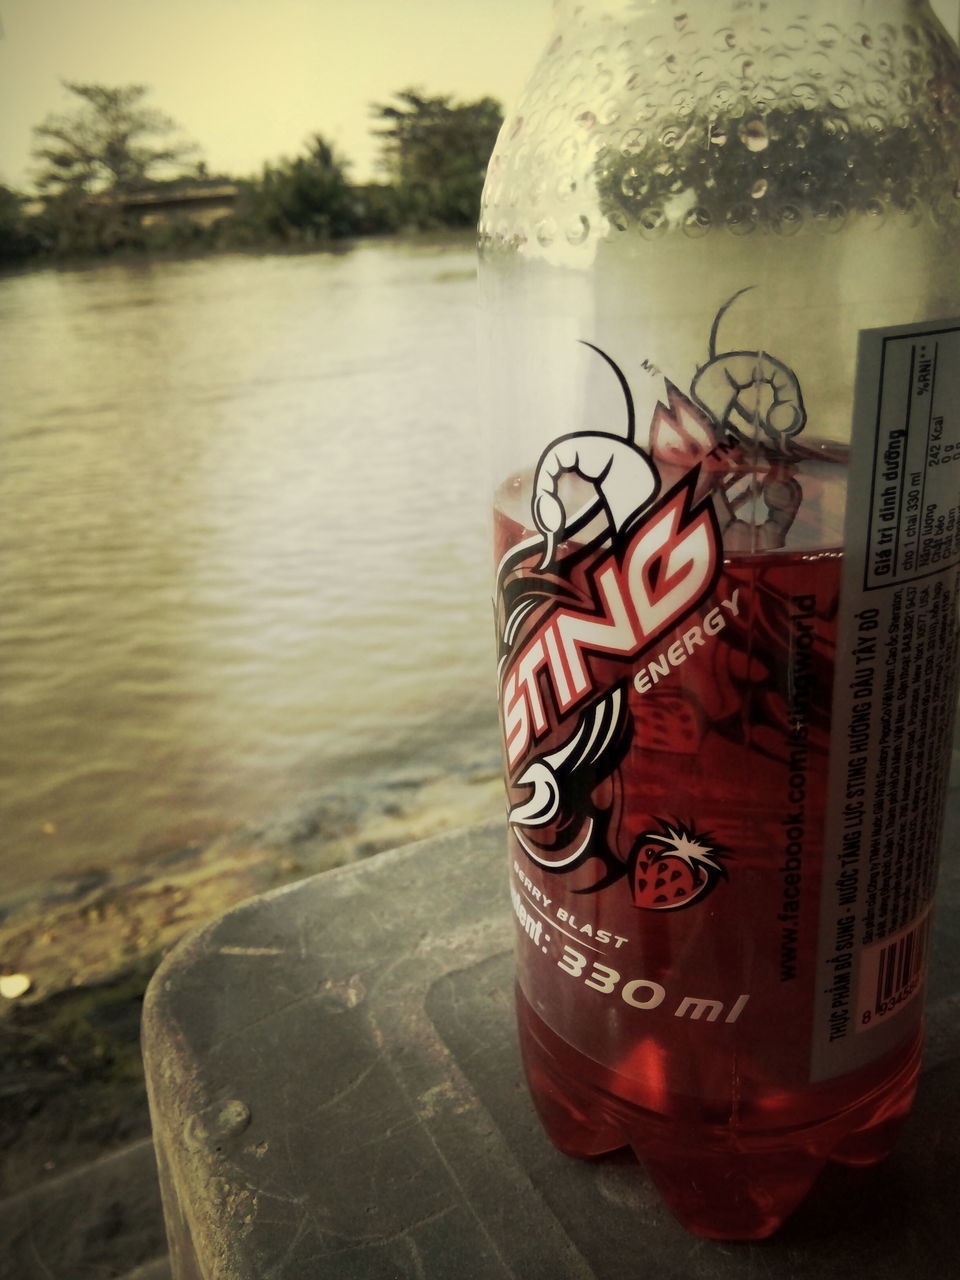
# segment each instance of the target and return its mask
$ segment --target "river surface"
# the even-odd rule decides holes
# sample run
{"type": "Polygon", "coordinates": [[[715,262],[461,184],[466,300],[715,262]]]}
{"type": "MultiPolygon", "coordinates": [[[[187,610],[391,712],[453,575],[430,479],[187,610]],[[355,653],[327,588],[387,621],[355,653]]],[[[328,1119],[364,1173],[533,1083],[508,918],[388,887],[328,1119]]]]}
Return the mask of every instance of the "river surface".
{"type": "Polygon", "coordinates": [[[489,493],[475,393],[474,254],[468,239],[362,242],[341,253],[227,257],[34,272],[0,279],[0,384],[3,390],[0,522],[4,812],[0,896],[25,885],[265,816],[329,786],[363,786],[380,772],[463,767],[495,750],[493,657],[487,543],[489,493]]]}

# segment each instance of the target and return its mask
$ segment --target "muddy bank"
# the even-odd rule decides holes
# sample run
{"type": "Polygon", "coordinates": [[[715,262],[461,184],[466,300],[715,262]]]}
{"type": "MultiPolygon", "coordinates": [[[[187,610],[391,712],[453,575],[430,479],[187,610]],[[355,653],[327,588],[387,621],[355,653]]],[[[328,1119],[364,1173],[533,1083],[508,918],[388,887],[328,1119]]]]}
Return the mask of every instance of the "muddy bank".
{"type": "Polygon", "coordinates": [[[226,832],[213,839],[158,851],[151,860],[89,868],[70,879],[51,882],[0,907],[0,974],[10,995],[0,1000],[0,1200],[150,1133],[139,1048],[139,1019],[143,992],[160,957],[183,936],[241,900],[292,880],[455,828],[484,821],[503,812],[502,784],[496,759],[452,775],[394,772],[370,790],[322,794],[255,827],[226,832]]]}
{"type": "Polygon", "coordinates": [[[277,885],[454,828],[481,822],[504,811],[498,763],[492,759],[454,774],[395,771],[380,778],[374,788],[323,792],[291,810],[272,816],[259,825],[224,832],[212,840],[183,843],[107,867],[87,867],[73,877],[50,881],[0,906],[0,990],[16,994],[0,999],[0,1021],[16,1006],[35,1004],[61,992],[110,982],[127,972],[149,969],[180,937],[239,901],[277,885]]]}

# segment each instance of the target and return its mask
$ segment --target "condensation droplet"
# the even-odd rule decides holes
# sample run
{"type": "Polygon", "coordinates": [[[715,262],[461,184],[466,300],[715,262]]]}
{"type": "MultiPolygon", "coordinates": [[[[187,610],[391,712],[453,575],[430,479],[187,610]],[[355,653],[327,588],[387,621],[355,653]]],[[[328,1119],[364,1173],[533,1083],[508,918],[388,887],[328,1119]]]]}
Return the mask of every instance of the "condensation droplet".
{"type": "Polygon", "coordinates": [[[817,32],[817,42],[825,48],[833,48],[842,38],[842,33],[840,27],[832,23],[828,23],[821,26],[817,32]]]}
{"type": "Polygon", "coordinates": [[[719,112],[730,111],[733,107],[737,98],[736,92],[729,84],[721,83],[715,87],[711,95],[710,102],[711,107],[719,112]]]}
{"type": "Polygon", "coordinates": [[[886,215],[886,208],[883,201],[878,198],[869,199],[864,207],[864,212],[868,220],[868,224],[873,228],[877,228],[885,221],[886,215]]]}
{"type": "Polygon", "coordinates": [[[558,179],[555,186],[555,191],[558,198],[562,200],[567,199],[577,191],[577,180],[569,174],[565,174],[558,179]]]}
{"type": "Polygon", "coordinates": [[[825,133],[842,141],[848,139],[850,132],[850,127],[848,121],[841,117],[831,116],[825,118],[823,123],[825,133]]]}
{"type": "Polygon", "coordinates": [[[585,148],[585,154],[589,163],[593,163],[605,156],[611,153],[610,144],[606,137],[600,134],[594,134],[587,142],[585,148]]]}
{"type": "Polygon", "coordinates": [[[832,105],[837,108],[846,110],[853,106],[856,100],[856,94],[852,86],[845,81],[834,86],[829,94],[829,100],[832,105]]]}
{"type": "Polygon", "coordinates": [[[738,131],[740,139],[749,151],[757,153],[766,150],[769,144],[769,135],[765,124],[762,119],[755,118],[745,122],[738,131]]]}
{"type": "Polygon", "coordinates": [[[629,221],[625,214],[618,210],[614,210],[608,214],[608,223],[614,229],[621,232],[629,230],[629,221]]]}
{"type": "Polygon", "coordinates": [[[607,127],[611,126],[619,120],[621,114],[619,104],[614,98],[606,102],[601,109],[599,117],[600,123],[607,127]]]}
{"type": "Polygon", "coordinates": [[[642,172],[632,166],[626,170],[622,176],[620,185],[622,193],[629,199],[636,199],[646,194],[649,186],[642,172]]]}
{"type": "Polygon", "coordinates": [[[769,61],[769,73],[772,80],[781,81],[789,79],[793,75],[794,65],[793,58],[787,53],[777,53],[769,61]]]}
{"type": "Polygon", "coordinates": [[[679,128],[675,126],[669,126],[660,134],[660,142],[662,146],[668,150],[674,150],[679,146],[683,138],[683,134],[679,128]]]}
{"type": "Polygon", "coordinates": [[[553,244],[556,237],[557,229],[555,221],[551,218],[543,219],[538,225],[536,233],[538,242],[541,246],[546,248],[553,244]]]}
{"type": "Polygon", "coordinates": [[[648,238],[653,238],[661,235],[667,230],[668,221],[663,209],[658,206],[650,206],[641,211],[638,219],[638,223],[641,233],[648,238]]]}
{"type": "Polygon", "coordinates": [[[749,193],[753,199],[761,199],[766,195],[768,188],[768,183],[766,179],[758,179],[753,185],[749,193]]]}
{"type": "Polygon", "coordinates": [[[576,140],[572,137],[568,136],[561,142],[556,151],[556,158],[563,166],[571,166],[576,159],[579,148],[576,140]]]}
{"type": "Polygon", "coordinates": [[[751,105],[756,109],[763,111],[770,109],[776,101],[777,93],[772,84],[762,82],[753,85],[748,94],[751,105]]]}
{"type": "Polygon", "coordinates": [[[795,85],[791,92],[793,97],[803,109],[810,110],[816,107],[818,103],[819,96],[815,86],[807,82],[802,82],[795,85]]]}
{"type": "Polygon", "coordinates": [[[952,194],[954,198],[960,200],[960,178],[954,182],[952,189],[952,194]]]}
{"type": "Polygon", "coordinates": [[[736,47],[737,42],[736,33],[730,28],[722,28],[715,33],[712,43],[714,49],[722,52],[726,52],[736,47]]]}
{"type": "Polygon", "coordinates": [[[784,35],[784,43],[787,48],[794,52],[802,50],[807,44],[809,40],[809,33],[802,25],[794,24],[788,27],[784,35]]]}
{"type": "Polygon", "coordinates": [[[710,84],[717,78],[719,71],[717,60],[707,54],[698,58],[694,62],[692,68],[695,79],[705,84],[710,84]]]}
{"type": "Polygon", "coordinates": [[[590,231],[589,219],[585,215],[581,215],[572,220],[566,225],[565,234],[567,242],[574,246],[584,243],[590,231]]]}
{"type": "Polygon", "coordinates": [[[711,216],[708,210],[700,205],[689,210],[684,217],[682,227],[684,234],[691,238],[701,238],[710,231],[712,222],[711,216]]]}
{"type": "Polygon", "coordinates": [[[772,221],[774,231],[783,236],[792,236],[800,230],[803,222],[803,217],[800,209],[793,205],[786,204],[781,206],[775,211],[772,221]]]}
{"type": "Polygon", "coordinates": [[[756,206],[745,204],[738,204],[731,207],[725,215],[725,223],[728,231],[737,236],[744,236],[753,232],[757,227],[759,218],[756,206]]]}
{"type": "Polygon", "coordinates": [[[726,126],[716,122],[710,126],[709,140],[712,145],[719,146],[725,146],[728,140],[728,134],[726,126]]]}
{"type": "Polygon", "coordinates": [[[696,95],[692,90],[684,88],[673,95],[672,104],[677,113],[681,116],[686,116],[690,114],[694,111],[696,104],[696,95]]]}
{"type": "Polygon", "coordinates": [[[636,128],[626,131],[622,136],[620,142],[620,150],[622,155],[627,156],[638,155],[645,149],[647,137],[644,131],[636,128]]]}
{"type": "Polygon", "coordinates": [[[838,66],[845,74],[855,79],[861,79],[866,74],[867,56],[859,40],[855,38],[848,31],[846,41],[837,52],[838,66]]]}
{"type": "Polygon", "coordinates": [[[833,63],[829,56],[821,50],[808,55],[805,65],[806,72],[813,80],[823,80],[829,78],[833,72],[833,63]]]}
{"type": "Polygon", "coordinates": [[[574,118],[576,123],[582,128],[588,130],[593,128],[597,122],[596,116],[591,110],[583,108],[576,111],[574,118]]]}
{"type": "Polygon", "coordinates": [[[878,115],[872,114],[865,117],[864,123],[868,130],[878,137],[882,136],[886,131],[886,124],[883,118],[878,115]]]}
{"type": "Polygon", "coordinates": [[[815,211],[815,224],[821,230],[831,234],[839,232],[845,224],[847,219],[847,211],[844,205],[836,201],[830,201],[815,211]]]}
{"type": "Polygon", "coordinates": [[[668,54],[654,73],[654,79],[656,83],[666,86],[674,82],[677,74],[680,68],[680,61],[675,54],[668,54]]]}

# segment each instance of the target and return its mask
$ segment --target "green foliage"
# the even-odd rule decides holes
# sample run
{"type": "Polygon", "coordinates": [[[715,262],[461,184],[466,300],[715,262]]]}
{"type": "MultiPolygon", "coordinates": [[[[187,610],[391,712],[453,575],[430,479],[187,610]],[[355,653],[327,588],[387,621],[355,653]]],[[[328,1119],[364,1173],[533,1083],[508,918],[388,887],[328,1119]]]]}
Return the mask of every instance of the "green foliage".
{"type": "Polygon", "coordinates": [[[502,122],[501,104],[489,97],[466,103],[454,103],[449,95],[426,97],[413,88],[395,94],[396,104],[374,104],[373,113],[384,126],[373,131],[382,141],[381,165],[397,191],[399,209],[404,221],[417,227],[474,225],[477,220],[486,166],[502,122]]]}
{"type": "Polygon", "coordinates": [[[0,263],[7,264],[23,261],[39,251],[41,244],[24,209],[26,201],[23,196],[0,184],[0,263]]]}
{"type": "Polygon", "coordinates": [[[346,177],[346,165],[320,134],[312,138],[306,155],[271,166],[265,166],[260,180],[242,183],[235,211],[222,233],[233,243],[255,243],[263,240],[304,245],[356,234],[356,200],[346,177]]]}
{"type": "Polygon", "coordinates": [[[45,121],[33,129],[36,140],[32,155],[41,163],[34,180],[40,192],[84,191],[129,191],[145,185],[157,173],[181,167],[197,150],[194,145],[168,137],[178,128],[170,117],[142,103],[148,91],[142,84],[115,87],[66,81],[64,86],[81,101],[72,111],[48,116],[45,121]]]}
{"type": "Polygon", "coordinates": [[[122,250],[138,250],[146,247],[146,235],[138,216],[124,207],[122,203],[106,197],[95,199],[88,198],[80,191],[68,188],[46,199],[42,212],[33,217],[32,224],[43,252],[59,258],[78,258],[103,255],[122,250]]]}
{"type": "Polygon", "coordinates": [[[42,198],[42,209],[26,215],[24,198],[0,186],[0,264],[35,256],[66,257],[98,256],[120,251],[171,253],[222,248],[252,248],[268,245],[307,247],[352,236],[384,234],[410,228],[475,225],[485,170],[502,119],[499,103],[488,97],[466,104],[405,89],[392,104],[375,106],[388,181],[352,186],[347,177],[348,162],[317,132],[300,156],[265,165],[260,177],[232,183],[230,178],[213,179],[194,155],[196,148],[172,137],[177,127],[171,118],[145,104],[147,89],[141,85],[114,87],[65,81],[76,109],[49,117],[35,129],[36,184],[42,198]],[[205,226],[185,212],[172,212],[180,187],[195,197],[197,184],[234,184],[238,191],[232,214],[205,226]]]}

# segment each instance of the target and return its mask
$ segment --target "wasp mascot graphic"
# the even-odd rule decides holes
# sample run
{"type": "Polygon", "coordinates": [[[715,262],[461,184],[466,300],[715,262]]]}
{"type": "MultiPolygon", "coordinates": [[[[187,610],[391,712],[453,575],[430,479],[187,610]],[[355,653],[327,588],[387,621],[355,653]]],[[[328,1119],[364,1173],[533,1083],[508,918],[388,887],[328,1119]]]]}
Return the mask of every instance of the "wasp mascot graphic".
{"type": "Polygon", "coordinates": [[[618,379],[627,410],[623,430],[574,432],[554,440],[543,452],[534,472],[530,509],[533,534],[507,552],[498,570],[499,695],[508,783],[510,827],[525,856],[550,873],[574,873],[595,859],[600,873],[577,892],[595,892],[629,876],[636,906],[669,911],[701,900],[725,873],[719,858],[728,852],[684,821],[659,819],[623,848],[617,830],[622,801],[619,769],[637,732],[627,696],[637,660],[708,601],[722,572],[724,546],[781,547],[802,498],[790,464],[791,438],[804,428],[806,415],[798,382],[788,367],[760,351],[717,351],[720,321],[739,293],[720,309],[711,331],[708,356],[685,394],[669,381],[654,414],[646,450],[637,443],[634,403],[627,379],[610,355],[586,342],[618,379]],[[762,472],[760,523],[743,517],[757,509],[757,475],[762,472]]]}

